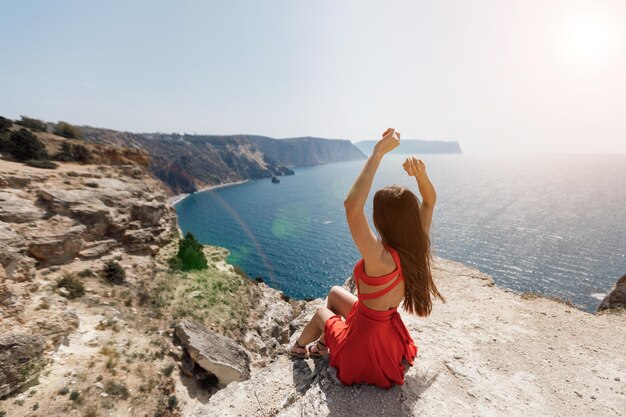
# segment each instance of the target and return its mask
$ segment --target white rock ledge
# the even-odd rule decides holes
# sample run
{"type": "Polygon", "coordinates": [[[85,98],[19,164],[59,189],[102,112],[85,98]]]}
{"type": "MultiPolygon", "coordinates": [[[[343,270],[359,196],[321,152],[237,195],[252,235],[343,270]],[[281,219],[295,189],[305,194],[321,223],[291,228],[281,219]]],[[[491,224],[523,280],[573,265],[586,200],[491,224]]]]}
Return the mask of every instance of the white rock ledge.
{"type": "MultiPolygon", "coordinates": [[[[624,415],[626,408],[626,314],[593,315],[547,299],[525,300],[513,293],[494,286],[490,277],[474,269],[452,261],[436,259],[435,278],[448,303],[436,302],[431,317],[421,318],[400,312],[419,349],[415,366],[408,371],[405,384],[388,390],[362,385],[343,387],[326,360],[293,360],[284,355],[248,380],[232,383],[212,396],[209,401],[192,412],[191,416],[419,416],[471,415],[490,416],[613,416],[624,415]]],[[[309,302],[305,312],[295,322],[298,331],[291,336],[293,340],[322,299],[309,302]]]]}

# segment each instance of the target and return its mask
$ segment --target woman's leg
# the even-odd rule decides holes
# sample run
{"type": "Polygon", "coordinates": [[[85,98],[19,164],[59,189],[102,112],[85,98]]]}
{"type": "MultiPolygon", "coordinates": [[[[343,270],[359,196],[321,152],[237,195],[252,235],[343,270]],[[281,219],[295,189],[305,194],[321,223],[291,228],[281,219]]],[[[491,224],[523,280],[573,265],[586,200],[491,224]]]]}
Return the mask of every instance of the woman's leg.
{"type": "Polygon", "coordinates": [[[335,315],[335,313],[326,307],[319,307],[296,341],[297,344],[301,346],[305,346],[319,338],[324,344],[323,335],[323,331],[327,320],[331,317],[335,315]]]}
{"type": "Polygon", "coordinates": [[[338,314],[346,318],[351,310],[354,304],[358,298],[344,288],[340,286],[333,286],[330,290],[327,300],[327,307],[336,314],[338,314]]]}

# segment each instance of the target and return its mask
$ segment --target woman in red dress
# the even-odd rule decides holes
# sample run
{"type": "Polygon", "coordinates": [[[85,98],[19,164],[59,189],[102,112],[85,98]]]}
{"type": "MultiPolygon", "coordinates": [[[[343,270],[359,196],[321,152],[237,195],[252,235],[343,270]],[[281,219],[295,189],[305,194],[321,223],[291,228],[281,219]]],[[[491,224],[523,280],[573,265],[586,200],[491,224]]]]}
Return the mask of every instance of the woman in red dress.
{"type": "Polygon", "coordinates": [[[346,385],[363,382],[386,388],[404,383],[405,368],[403,360],[412,366],[417,349],[397,310],[400,303],[407,312],[423,316],[429,315],[432,308],[431,295],[443,299],[432,280],[429,232],[436,196],[435,190],[426,173],[424,162],[414,157],[409,157],[403,165],[407,173],[416,179],[422,202],[410,190],[398,185],[389,186],[377,191],[373,201],[373,223],[380,236],[380,241],[369,227],[364,211],[364,207],[375,173],[384,155],[400,145],[400,133],[389,127],[383,134],[349,192],[344,202],[348,224],[354,241],[363,258],[355,266],[353,275],[359,297],[338,286],[331,287],[326,306],[318,309],[289,351],[292,356],[304,358],[330,355],[330,365],[336,368],[338,379],[346,385]],[[316,343],[306,348],[307,344],[318,339],[316,343]]]}

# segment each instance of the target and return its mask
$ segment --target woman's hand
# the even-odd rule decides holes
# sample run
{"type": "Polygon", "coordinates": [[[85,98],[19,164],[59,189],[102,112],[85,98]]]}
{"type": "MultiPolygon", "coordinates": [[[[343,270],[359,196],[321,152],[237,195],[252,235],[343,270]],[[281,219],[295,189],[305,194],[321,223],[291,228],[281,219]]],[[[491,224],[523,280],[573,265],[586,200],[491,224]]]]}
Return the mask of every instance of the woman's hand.
{"type": "Polygon", "coordinates": [[[400,132],[394,131],[396,130],[392,128],[388,128],[382,135],[382,139],[375,145],[374,150],[374,154],[379,154],[377,155],[383,156],[390,151],[394,149],[400,145],[400,132]]]}
{"type": "Polygon", "coordinates": [[[409,156],[403,164],[403,167],[409,176],[413,176],[417,178],[419,176],[425,172],[426,168],[424,162],[420,159],[414,156],[409,156]]]}

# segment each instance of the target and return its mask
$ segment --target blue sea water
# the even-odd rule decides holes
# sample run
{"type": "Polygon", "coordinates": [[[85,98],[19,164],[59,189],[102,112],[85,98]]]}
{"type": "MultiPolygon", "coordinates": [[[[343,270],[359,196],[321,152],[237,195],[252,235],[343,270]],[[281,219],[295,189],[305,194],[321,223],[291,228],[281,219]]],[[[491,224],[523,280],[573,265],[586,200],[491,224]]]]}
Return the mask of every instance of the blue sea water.
{"type": "MultiPolygon", "coordinates": [[[[519,292],[532,291],[564,298],[589,311],[596,309],[601,294],[608,292],[618,278],[626,272],[626,155],[428,155],[423,157],[438,194],[431,235],[434,254],[473,266],[494,277],[497,285],[519,292]]],[[[194,194],[175,205],[183,232],[192,231],[202,243],[226,247],[232,252],[228,261],[241,267],[252,277],[261,277],[271,286],[282,290],[289,296],[300,298],[324,296],[331,286],[342,282],[350,275],[359,255],[349,233],[343,209],[343,199],[365,161],[352,161],[313,167],[296,168],[294,176],[280,177],[281,183],[276,185],[265,179],[194,194]]],[[[391,183],[403,184],[418,193],[414,178],[407,177],[401,166],[405,155],[387,155],[376,176],[366,208],[371,225],[371,202],[374,190],[391,183]]]]}

